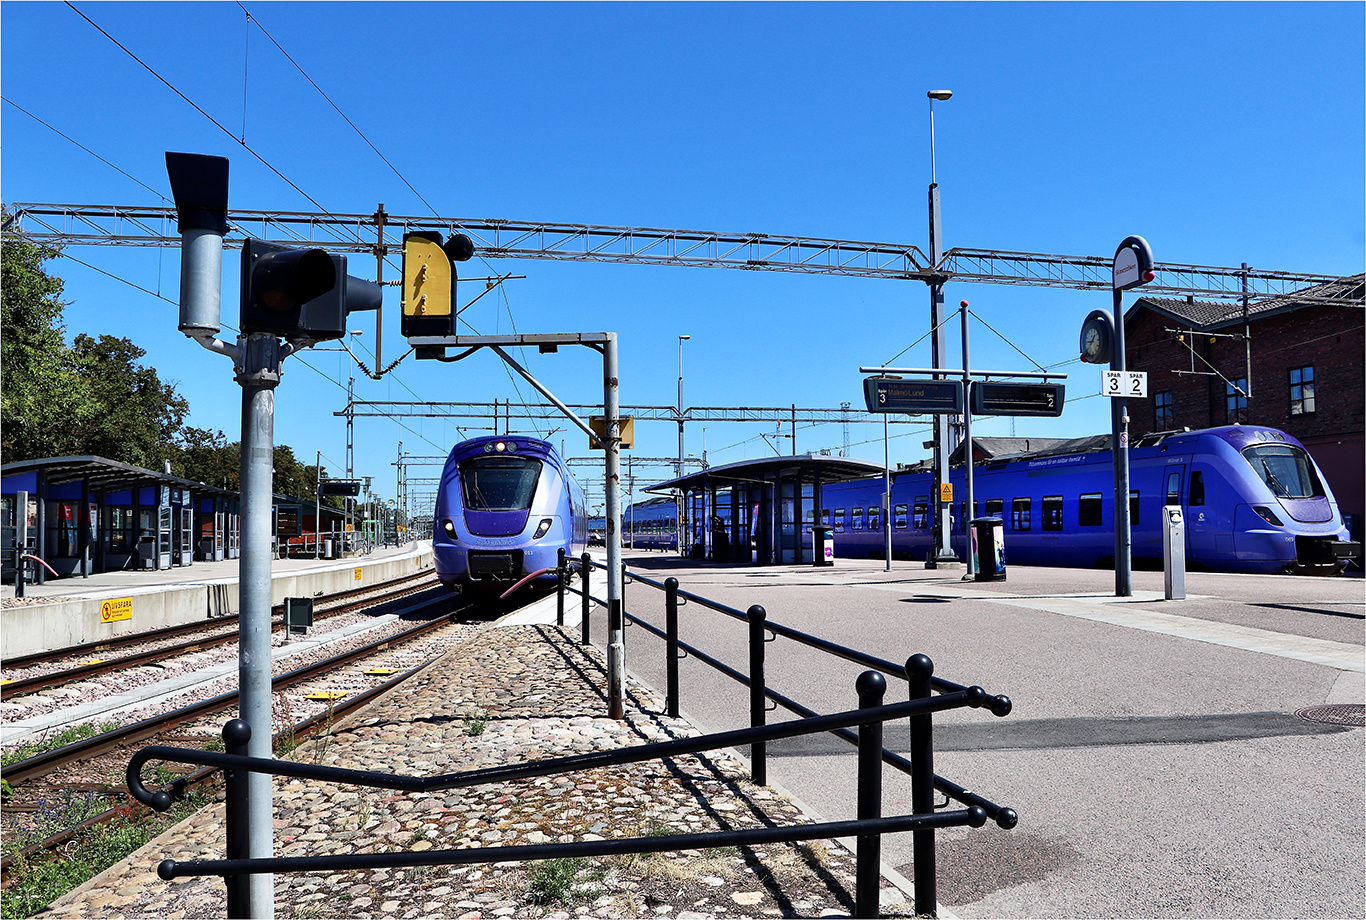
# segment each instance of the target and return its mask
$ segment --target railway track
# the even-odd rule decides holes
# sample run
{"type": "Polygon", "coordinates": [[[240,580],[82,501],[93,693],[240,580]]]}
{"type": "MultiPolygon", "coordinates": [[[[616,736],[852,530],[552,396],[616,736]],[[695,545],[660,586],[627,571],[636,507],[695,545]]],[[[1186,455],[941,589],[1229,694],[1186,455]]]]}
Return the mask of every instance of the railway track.
{"type": "MultiPolygon", "coordinates": [[[[236,641],[239,614],[126,635],[98,642],[35,653],[6,660],[3,669],[10,674],[20,674],[27,670],[40,669],[40,673],[0,681],[0,701],[90,678],[157,662],[236,641]],[[86,658],[129,648],[139,648],[137,652],[112,658],[81,662],[74,666],[50,671],[45,667],[76,658],[86,658]]],[[[341,592],[320,599],[326,606],[314,613],[315,620],[339,616],[382,603],[394,601],[434,586],[430,572],[422,572],[379,584],[341,592]]],[[[284,630],[282,604],[272,608],[273,632],[284,630]]]]}
{"type": "MultiPolygon", "coordinates": [[[[2,807],[10,829],[32,819],[53,802],[84,796],[87,804],[94,795],[108,800],[110,807],[78,825],[3,857],[0,869],[7,869],[17,858],[29,858],[67,842],[83,828],[127,813],[129,804],[123,773],[133,752],[149,743],[196,746],[214,743],[221,730],[222,713],[237,706],[237,691],[233,690],[10,764],[3,773],[11,788],[2,807]]],[[[479,629],[462,616],[469,608],[451,609],[455,600],[446,595],[415,605],[404,613],[404,618],[427,618],[421,623],[275,676],[271,691],[279,695],[281,711],[294,710],[291,700],[314,688],[326,704],[299,721],[288,720],[276,735],[277,750],[282,742],[290,746],[319,731],[422,670],[450,646],[452,629],[459,639],[479,629]],[[357,662],[390,667],[371,667],[367,679],[358,681],[354,666],[357,662]]],[[[202,770],[178,778],[173,785],[179,791],[214,780],[214,771],[202,770]]]]}

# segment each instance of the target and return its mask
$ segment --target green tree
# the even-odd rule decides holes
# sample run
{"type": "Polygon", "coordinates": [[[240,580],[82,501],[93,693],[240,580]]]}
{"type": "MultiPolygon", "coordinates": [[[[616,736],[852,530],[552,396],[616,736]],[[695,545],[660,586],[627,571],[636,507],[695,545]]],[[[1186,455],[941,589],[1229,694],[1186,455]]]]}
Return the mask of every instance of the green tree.
{"type": "Polygon", "coordinates": [[[83,426],[95,413],[64,340],[63,281],[47,274],[43,263],[59,255],[56,249],[39,246],[21,237],[11,236],[0,242],[0,260],[3,264],[3,276],[0,280],[0,413],[3,417],[3,435],[0,439],[0,457],[5,461],[79,453],[83,426]]]}
{"type": "Polygon", "coordinates": [[[82,334],[76,337],[72,349],[74,362],[90,397],[101,408],[98,417],[87,421],[83,431],[84,453],[107,457],[151,469],[160,469],[163,461],[175,456],[174,442],[189,408],[188,402],[176,393],[174,386],[161,382],[155,370],[137,363],[147,352],[125,338],[102,335],[97,338],[82,334]]]}
{"type": "Polygon", "coordinates": [[[187,426],[181,429],[176,446],[178,457],[173,459],[173,470],[175,474],[184,478],[235,491],[240,491],[240,443],[229,442],[223,432],[187,426]]]}

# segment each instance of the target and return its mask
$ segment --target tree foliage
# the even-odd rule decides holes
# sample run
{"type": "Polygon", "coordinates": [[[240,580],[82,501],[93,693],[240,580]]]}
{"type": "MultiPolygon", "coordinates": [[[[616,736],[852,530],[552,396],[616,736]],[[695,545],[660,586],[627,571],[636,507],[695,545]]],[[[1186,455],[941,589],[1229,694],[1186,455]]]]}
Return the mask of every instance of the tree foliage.
{"type": "MultiPolygon", "coordinates": [[[[14,234],[0,243],[3,271],[0,298],[0,419],[3,462],[48,457],[95,455],[159,471],[169,459],[174,475],[235,491],[240,490],[240,443],[228,441],[224,433],[184,425],[190,406],[171,384],[161,380],[154,369],[140,364],[147,352],[126,338],[80,334],[67,346],[62,280],[47,273],[44,265],[61,253],[14,234]]],[[[299,463],[289,445],[275,448],[273,491],[301,498],[315,498],[318,467],[299,463]]],[[[324,503],[340,508],[340,499],[328,498],[324,503]]]]}

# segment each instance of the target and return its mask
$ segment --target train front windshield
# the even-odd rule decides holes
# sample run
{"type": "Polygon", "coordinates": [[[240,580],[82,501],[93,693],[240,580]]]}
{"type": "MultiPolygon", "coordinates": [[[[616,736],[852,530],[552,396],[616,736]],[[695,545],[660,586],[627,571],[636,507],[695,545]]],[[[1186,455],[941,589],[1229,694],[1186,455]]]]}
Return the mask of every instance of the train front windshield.
{"type": "Polygon", "coordinates": [[[1277,498],[1304,499],[1325,495],[1324,491],[1308,455],[1299,448],[1285,444],[1249,446],[1241,453],[1277,498]]]}
{"type": "Polygon", "coordinates": [[[465,509],[476,511],[520,511],[529,509],[533,500],[542,462],[532,458],[503,455],[475,457],[461,465],[465,509]]]}

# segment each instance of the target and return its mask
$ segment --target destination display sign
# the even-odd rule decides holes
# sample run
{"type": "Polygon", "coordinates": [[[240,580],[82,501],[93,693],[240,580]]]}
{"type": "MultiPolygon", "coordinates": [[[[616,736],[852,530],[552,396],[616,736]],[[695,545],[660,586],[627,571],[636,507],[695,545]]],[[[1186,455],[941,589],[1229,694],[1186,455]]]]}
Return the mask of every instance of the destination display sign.
{"type": "Polygon", "coordinates": [[[964,410],[964,390],[962,381],[900,379],[888,377],[865,378],[864,385],[866,406],[869,412],[893,412],[913,414],[962,414],[964,410]]]}
{"type": "Polygon", "coordinates": [[[972,387],[972,413],[976,415],[1060,417],[1064,402],[1064,384],[1037,383],[975,382],[972,387]]]}

